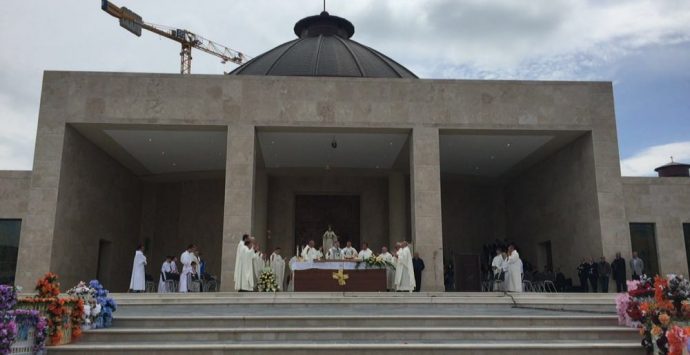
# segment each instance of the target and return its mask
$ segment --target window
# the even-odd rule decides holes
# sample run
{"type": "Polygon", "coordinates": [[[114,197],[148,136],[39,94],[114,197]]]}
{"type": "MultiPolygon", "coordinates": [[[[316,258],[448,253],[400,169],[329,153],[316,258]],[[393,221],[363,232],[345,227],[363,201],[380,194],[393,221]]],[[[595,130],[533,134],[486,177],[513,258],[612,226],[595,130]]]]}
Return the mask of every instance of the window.
{"type": "Polygon", "coordinates": [[[645,267],[644,271],[647,275],[652,276],[659,274],[658,258],[657,253],[656,241],[655,224],[653,223],[630,223],[630,232],[632,248],[632,251],[637,252],[644,263],[645,267]]]}
{"type": "Polygon", "coordinates": [[[21,227],[21,220],[17,219],[0,219],[0,284],[14,284],[16,268],[20,233],[21,227]]]}

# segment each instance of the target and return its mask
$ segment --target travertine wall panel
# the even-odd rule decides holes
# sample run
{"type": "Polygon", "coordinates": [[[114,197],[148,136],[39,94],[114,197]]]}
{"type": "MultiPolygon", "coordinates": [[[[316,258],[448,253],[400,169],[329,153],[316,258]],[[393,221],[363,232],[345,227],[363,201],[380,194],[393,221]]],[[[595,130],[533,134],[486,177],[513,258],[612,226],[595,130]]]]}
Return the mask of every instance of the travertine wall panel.
{"type": "Polygon", "coordinates": [[[67,125],[63,148],[59,192],[57,203],[50,269],[46,268],[42,272],[53,271],[60,276],[63,289],[68,289],[80,281],[88,281],[97,277],[99,250],[99,240],[111,241],[111,253],[105,256],[116,266],[109,275],[103,275],[101,281],[112,291],[126,291],[129,285],[132,259],[139,239],[141,208],[141,191],[139,179],[128,170],[72,128],[67,125]]]}
{"type": "Polygon", "coordinates": [[[0,171],[0,219],[24,219],[28,211],[28,204],[31,179],[31,171],[0,171]]]}
{"type": "Polygon", "coordinates": [[[602,247],[602,232],[599,228],[599,213],[600,207],[597,200],[596,175],[593,157],[592,138],[590,134],[585,134],[556,153],[532,167],[507,185],[505,189],[508,238],[518,243],[521,257],[529,262],[541,271],[545,265],[536,265],[539,242],[551,241],[554,265],[555,270],[559,268],[568,277],[575,279],[577,267],[582,257],[592,257],[597,259],[603,255],[611,260],[615,254],[604,254],[602,247]]]}
{"type": "Polygon", "coordinates": [[[626,215],[629,222],[654,223],[656,227],[656,235],[657,249],[660,271],[663,274],[673,273],[688,274],[688,268],[683,229],[683,223],[690,223],[690,178],[665,178],[623,177],[622,183],[625,199],[625,205],[626,215]]]}

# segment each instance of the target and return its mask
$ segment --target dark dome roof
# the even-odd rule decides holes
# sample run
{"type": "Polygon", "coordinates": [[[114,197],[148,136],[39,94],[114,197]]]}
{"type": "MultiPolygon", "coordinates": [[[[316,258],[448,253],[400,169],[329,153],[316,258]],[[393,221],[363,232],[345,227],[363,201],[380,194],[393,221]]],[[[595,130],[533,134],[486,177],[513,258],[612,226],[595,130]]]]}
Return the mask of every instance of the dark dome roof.
{"type": "Polygon", "coordinates": [[[232,71],[230,75],[304,76],[361,77],[401,78],[418,78],[415,74],[393,60],[375,50],[349,39],[354,33],[354,26],[346,19],[330,15],[324,11],[319,15],[304,18],[295,24],[294,31],[299,38],[281,45],[264,53],[232,71]]]}

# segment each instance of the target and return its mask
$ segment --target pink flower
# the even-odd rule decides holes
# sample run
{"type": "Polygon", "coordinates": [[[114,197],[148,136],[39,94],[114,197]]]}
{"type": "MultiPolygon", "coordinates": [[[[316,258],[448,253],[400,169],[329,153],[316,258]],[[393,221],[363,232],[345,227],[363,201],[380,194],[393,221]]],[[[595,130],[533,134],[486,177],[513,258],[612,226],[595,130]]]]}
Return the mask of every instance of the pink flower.
{"type": "Polygon", "coordinates": [[[629,291],[631,291],[635,290],[639,287],[640,281],[638,280],[628,280],[627,282],[626,280],[628,292],[629,291]]]}

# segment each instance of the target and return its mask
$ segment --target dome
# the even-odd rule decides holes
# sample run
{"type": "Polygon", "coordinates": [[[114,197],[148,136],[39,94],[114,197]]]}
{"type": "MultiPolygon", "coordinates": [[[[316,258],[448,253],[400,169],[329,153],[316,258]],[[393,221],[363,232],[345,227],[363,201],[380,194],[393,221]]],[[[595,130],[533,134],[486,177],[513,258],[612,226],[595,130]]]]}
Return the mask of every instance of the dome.
{"type": "Polygon", "coordinates": [[[418,78],[412,72],[388,57],[373,49],[350,39],[354,33],[354,26],[346,19],[330,15],[324,11],[319,15],[307,17],[297,22],[293,29],[298,38],[283,44],[260,55],[232,71],[229,75],[302,76],[353,77],[392,78],[418,78]]]}

